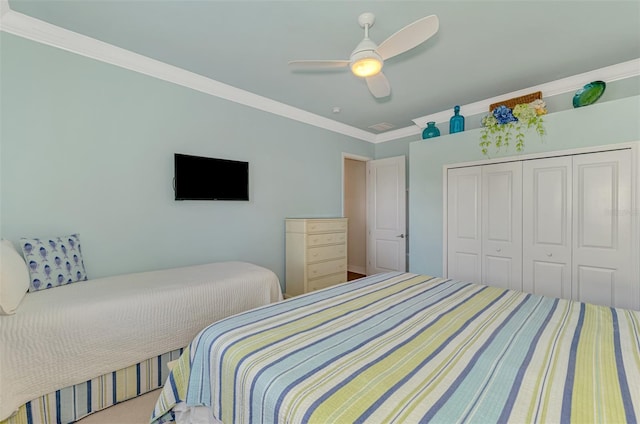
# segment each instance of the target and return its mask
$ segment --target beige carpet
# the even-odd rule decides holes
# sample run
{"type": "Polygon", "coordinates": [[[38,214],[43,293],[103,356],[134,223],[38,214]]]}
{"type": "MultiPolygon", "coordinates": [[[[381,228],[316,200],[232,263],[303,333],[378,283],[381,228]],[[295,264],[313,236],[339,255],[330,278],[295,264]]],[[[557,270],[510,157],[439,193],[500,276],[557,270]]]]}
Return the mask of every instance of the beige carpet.
{"type": "Polygon", "coordinates": [[[138,397],[118,404],[93,414],[76,422],[82,424],[148,424],[152,412],[157,399],[160,394],[160,389],[158,389],[138,397]]]}

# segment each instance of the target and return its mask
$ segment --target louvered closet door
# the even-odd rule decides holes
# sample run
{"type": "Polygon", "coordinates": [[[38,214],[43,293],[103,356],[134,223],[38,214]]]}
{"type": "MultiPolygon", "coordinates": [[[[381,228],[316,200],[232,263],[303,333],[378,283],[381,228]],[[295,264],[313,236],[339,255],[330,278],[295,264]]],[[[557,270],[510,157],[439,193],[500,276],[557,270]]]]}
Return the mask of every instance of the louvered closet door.
{"type": "Polygon", "coordinates": [[[616,151],[588,154],[574,156],[573,163],[573,271],[572,298],[585,302],[629,308],[635,307],[633,284],[632,278],[631,235],[631,155],[629,150],[616,151]]]}
{"type": "Polygon", "coordinates": [[[480,200],[481,194],[481,167],[448,169],[447,194],[447,231],[448,235],[447,260],[447,272],[448,278],[477,283],[481,283],[481,249],[482,245],[481,238],[480,200]]]}
{"type": "Polygon", "coordinates": [[[522,162],[512,162],[499,164],[482,166],[482,173],[482,282],[489,285],[522,291],[522,162]]]}
{"type": "Polygon", "coordinates": [[[572,208],[572,157],[567,156],[554,158],[523,161],[523,291],[553,297],[571,298],[571,284],[572,234],[571,230],[572,208]]]}

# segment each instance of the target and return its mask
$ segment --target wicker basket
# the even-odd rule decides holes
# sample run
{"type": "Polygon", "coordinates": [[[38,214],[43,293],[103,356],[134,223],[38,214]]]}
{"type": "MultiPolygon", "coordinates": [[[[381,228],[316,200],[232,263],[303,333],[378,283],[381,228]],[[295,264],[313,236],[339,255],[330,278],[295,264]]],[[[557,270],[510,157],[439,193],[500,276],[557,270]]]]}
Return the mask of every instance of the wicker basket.
{"type": "Polygon", "coordinates": [[[535,100],[542,99],[542,91],[531,93],[526,95],[506,100],[495,103],[490,105],[489,110],[490,112],[499,106],[504,105],[512,110],[517,104],[527,104],[532,102],[535,100]]]}

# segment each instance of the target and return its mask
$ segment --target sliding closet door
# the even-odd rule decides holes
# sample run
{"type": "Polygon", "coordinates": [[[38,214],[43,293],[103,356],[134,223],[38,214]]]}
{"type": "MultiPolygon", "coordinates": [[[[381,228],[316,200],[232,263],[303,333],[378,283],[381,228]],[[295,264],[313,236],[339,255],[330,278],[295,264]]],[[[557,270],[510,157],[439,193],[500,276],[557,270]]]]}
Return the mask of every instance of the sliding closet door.
{"type": "Polygon", "coordinates": [[[448,169],[447,181],[447,274],[449,278],[470,282],[481,283],[481,222],[480,218],[481,176],[481,167],[470,167],[466,168],[448,169]]]}
{"type": "Polygon", "coordinates": [[[572,295],[571,288],[572,231],[571,227],[572,213],[572,157],[561,157],[523,161],[523,291],[542,295],[569,299],[572,295]]]}
{"type": "Polygon", "coordinates": [[[499,164],[482,166],[482,280],[484,284],[522,291],[522,162],[509,162],[499,164]]]}
{"type": "Polygon", "coordinates": [[[631,156],[629,150],[616,151],[588,154],[574,156],[573,163],[574,174],[573,189],[574,194],[573,231],[573,299],[597,304],[631,308],[636,307],[633,297],[634,292],[633,287],[631,262],[631,156]]]}

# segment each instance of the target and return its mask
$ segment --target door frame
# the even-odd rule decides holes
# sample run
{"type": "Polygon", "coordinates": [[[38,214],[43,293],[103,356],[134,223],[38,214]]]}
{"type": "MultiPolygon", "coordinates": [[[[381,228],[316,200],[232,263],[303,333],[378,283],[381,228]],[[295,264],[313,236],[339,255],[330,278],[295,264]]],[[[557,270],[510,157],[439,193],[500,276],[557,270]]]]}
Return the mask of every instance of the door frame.
{"type": "MultiPolygon", "coordinates": [[[[371,174],[373,163],[387,162],[396,163],[402,168],[402,183],[403,191],[398,191],[399,197],[397,200],[403,199],[401,203],[395,203],[402,209],[402,227],[400,236],[396,231],[391,231],[394,235],[391,237],[387,234],[387,238],[382,237],[379,239],[389,241],[390,237],[395,243],[397,237],[401,237],[403,246],[401,255],[396,258],[401,257],[401,271],[405,273],[408,269],[408,205],[407,201],[408,197],[406,163],[407,159],[406,155],[398,155],[377,159],[367,162],[367,182],[366,186],[367,194],[367,205],[366,209],[367,217],[367,276],[372,271],[380,270],[375,259],[376,250],[373,246],[381,233],[388,232],[391,230],[382,230],[376,229],[374,213],[377,214],[378,210],[374,202],[374,192],[376,193],[377,184],[373,184],[375,177],[371,174]]],[[[397,249],[396,254],[401,252],[397,249]]]]}
{"type": "MultiPolygon", "coordinates": [[[[388,159],[384,158],[377,159],[372,157],[364,156],[342,152],[341,165],[341,212],[343,217],[345,213],[345,159],[350,159],[363,162],[368,162],[374,160],[388,159]]],[[[365,208],[366,206],[366,212],[367,220],[366,224],[367,240],[365,244],[367,265],[368,269],[369,255],[369,251],[368,247],[369,241],[369,202],[367,198],[365,208]]],[[[408,234],[408,206],[406,202],[409,194],[407,188],[409,187],[405,187],[405,208],[406,208],[404,216],[405,224],[405,240],[407,240],[408,234]]],[[[405,265],[405,269],[408,270],[408,244],[407,244],[404,257],[405,265]]],[[[403,157],[406,162],[407,159],[406,155],[398,155],[403,157]]],[[[405,167],[405,185],[406,183],[407,174],[405,167]]],[[[369,193],[365,193],[368,198],[369,193]]],[[[366,191],[368,191],[368,182],[366,191]]]]}
{"type": "MultiPolygon", "coordinates": [[[[364,156],[348,153],[343,152],[341,160],[341,214],[344,218],[345,216],[345,160],[348,159],[357,161],[365,163],[375,158],[364,156]]],[[[365,239],[365,262],[368,258],[366,256],[367,247],[367,243],[365,239]]],[[[347,252],[347,269],[349,264],[348,251],[347,252]]],[[[367,203],[365,200],[365,208],[368,208],[367,203]]],[[[366,274],[366,262],[365,265],[365,269],[364,274],[366,274]]],[[[365,225],[367,224],[365,217],[365,225]]]]}
{"type": "Polygon", "coordinates": [[[342,152],[341,163],[341,210],[342,216],[344,216],[345,210],[345,204],[344,200],[345,194],[345,159],[349,159],[363,162],[367,162],[375,158],[364,156],[348,153],[342,152]]]}
{"type": "MultiPolygon", "coordinates": [[[[447,203],[448,195],[447,189],[448,185],[448,170],[454,168],[460,168],[474,166],[545,158],[620,150],[631,149],[631,172],[632,176],[631,199],[631,211],[621,211],[621,213],[628,213],[632,214],[631,229],[635,239],[631,247],[633,257],[640,257],[640,141],[623,143],[578,148],[499,158],[449,164],[443,165],[443,243],[442,247],[443,255],[443,276],[447,279],[448,249],[448,242],[447,238],[448,224],[447,218],[448,214],[448,207],[447,203]]],[[[632,276],[636,281],[640,281],[640,261],[638,260],[632,270],[632,276]]],[[[640,298],[640,285],[636,285],[634,295],[636,300],[640,298]]]]}

